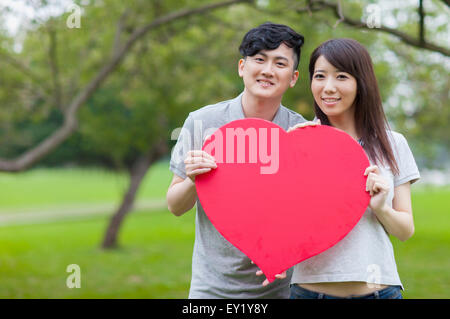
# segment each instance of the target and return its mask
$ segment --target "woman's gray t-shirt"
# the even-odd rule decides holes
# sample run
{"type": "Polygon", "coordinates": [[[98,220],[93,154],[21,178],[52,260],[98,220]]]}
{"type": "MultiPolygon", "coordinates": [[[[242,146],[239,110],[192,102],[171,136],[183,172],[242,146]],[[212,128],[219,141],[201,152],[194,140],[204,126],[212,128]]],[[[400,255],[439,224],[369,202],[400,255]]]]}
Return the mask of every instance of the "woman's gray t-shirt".
{"type": "MultiPolygon", "coordinates": [[[[302,262],[293,267],[292,284],[328,282],[342,282],[355,281],[383,285],[398,285],[403,287],[398,274],[392,245],[388,235],[384,228],[370,208],[367,209],[361,219],[353,229],[338,243],[325,251],[302,262]]],[[[388,179],[390,186],[390,190],[388,194],[388,203],[392,204],[394,193],[394,188],[407,182],[413,183],[419,179],[420,175],[412,153],[404,136],[398,132],[388,131],[390,141],[399,170],[399,175],[394,175],[389,167],[379,166],[382,175],[388,179]]]]}

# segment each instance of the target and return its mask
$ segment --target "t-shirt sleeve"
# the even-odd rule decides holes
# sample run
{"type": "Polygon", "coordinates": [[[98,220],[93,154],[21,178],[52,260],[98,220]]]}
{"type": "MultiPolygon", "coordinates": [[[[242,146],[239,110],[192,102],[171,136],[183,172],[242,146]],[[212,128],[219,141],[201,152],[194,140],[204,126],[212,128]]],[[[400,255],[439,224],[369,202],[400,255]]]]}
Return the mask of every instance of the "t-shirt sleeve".
{"type": "Polygon", "coordinates": [[[187,152],[193,149],[194,143],[194,121],[191,115],[189,115],[179,133],[179,135],[176,143],[172,150],[170,164],[170,170],[175,174],[179,176],[184,179],[186,178],[185,165],[184,161],[186,157],[187,152]]]}
{"type": "Polygon", "coordinates": [[[407,182],[413,183],[420,179],[420,174],[416,163],[407,141],[402,134],[397,133],[395,137],[396,141],[394,151],[396,155],[396,159],[399,170],[399,174],[394,176],[394,188],[407,182]]]}

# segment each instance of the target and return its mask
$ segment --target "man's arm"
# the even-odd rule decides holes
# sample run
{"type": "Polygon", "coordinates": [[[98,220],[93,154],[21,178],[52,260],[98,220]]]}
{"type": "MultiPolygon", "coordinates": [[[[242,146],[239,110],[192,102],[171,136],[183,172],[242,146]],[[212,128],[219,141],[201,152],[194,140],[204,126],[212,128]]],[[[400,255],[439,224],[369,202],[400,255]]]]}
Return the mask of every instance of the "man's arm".
{"type": "Polygon", "coordinates": [[[195,185],[195,176],[208,172],[217,167],[214,158],[204,151],[197,150],[195,151],[189,151],[185,160],[185,168],[187,177],[185,179],[175,174],[170,185],[166,196],[169,210],[176,216],[180,216],[191,209],[194,206],[197,199],[197,195],[195,185]]]}
{"type": "Polygon", "coordinates": [[[195,183],[189,178],[184,179],[179,176],[174,174],[173,178],[166,195],[168,206],[169,211],[173,213],[176,216],[180,216],[191,209],[195,204],[197,197],[195,183]]]}

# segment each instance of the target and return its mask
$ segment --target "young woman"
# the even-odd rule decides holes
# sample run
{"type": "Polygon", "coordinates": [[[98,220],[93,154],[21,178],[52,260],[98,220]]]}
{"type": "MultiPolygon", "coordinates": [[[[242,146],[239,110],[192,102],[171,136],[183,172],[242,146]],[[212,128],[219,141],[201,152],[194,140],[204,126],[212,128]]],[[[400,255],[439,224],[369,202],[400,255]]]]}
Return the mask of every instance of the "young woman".
{"type": "Polygon", "coordinates": [[[291,282],[291,299],[302,298],[402,298],[401,291],[403,287],[399,277],[389,236],[392,235],[404,242],[414,234],[414,227],[411,204],[410,184],[418,180],[420,176],[414,159],[407,142],[401,134],[389,130],[387,121],[384,113],[371,59],[366,49],[356,41],[351,39],[332,39],[321,44],[311,55],[309,67],[310,78],[316,116],[323,125],[329,125],[344,131],[361,144],[369,158],[371,164],[364,173],[367,177],[366,189],[371,195],[369,207],[359,222],[346,237],[329,249],[294,266],[294,270],[291,282]]]}

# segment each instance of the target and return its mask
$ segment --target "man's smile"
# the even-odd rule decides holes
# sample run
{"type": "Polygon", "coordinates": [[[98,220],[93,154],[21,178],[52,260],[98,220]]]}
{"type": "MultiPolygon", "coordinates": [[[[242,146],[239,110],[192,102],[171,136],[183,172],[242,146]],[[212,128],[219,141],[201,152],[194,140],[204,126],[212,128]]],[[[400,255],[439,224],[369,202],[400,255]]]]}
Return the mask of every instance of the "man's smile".
{"type": "Polygon", "coordinates": [[[273,85],[274,85],[274,83],[268,80],[264,79],[258,79],[256,80],[261,86],[265,87],[269,87],[273,85]]]}

